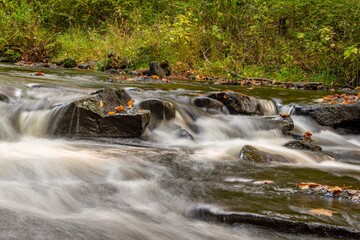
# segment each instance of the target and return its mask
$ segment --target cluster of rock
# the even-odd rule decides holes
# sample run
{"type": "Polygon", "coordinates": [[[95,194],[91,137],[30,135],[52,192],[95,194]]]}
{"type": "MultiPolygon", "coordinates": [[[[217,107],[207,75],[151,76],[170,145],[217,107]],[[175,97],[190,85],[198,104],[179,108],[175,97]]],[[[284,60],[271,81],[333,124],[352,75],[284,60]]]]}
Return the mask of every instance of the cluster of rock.
{"type": "Polygon", "coordinates": [[[295,114],[309,116],[321,125],[331,127],[336,130],[341,134],[360,134],[360,100],[352,104],[336,104],[332,105],[326,104],[321,104],[306,106],[300,106],[298,105],[294,106],[295,110],[295,114]]]}

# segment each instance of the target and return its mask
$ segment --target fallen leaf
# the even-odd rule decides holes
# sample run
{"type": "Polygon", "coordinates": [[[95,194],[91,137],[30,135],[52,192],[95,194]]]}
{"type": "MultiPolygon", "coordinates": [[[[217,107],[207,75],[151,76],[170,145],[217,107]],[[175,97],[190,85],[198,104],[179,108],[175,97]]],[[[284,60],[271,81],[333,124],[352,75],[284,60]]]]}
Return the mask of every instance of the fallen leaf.
{"type": "Polygon", "coordinates": [[[302,182],[296,185],[301,189],[306,189],[313,188],[321,186],[320,184],[312,182],[302,182]]]}
{"type": "Polygon", "coordinates": [[[127,105],[130,109],[132,107],[135,101],[134,99],[130,99],[127,103],[127,105]]]}
{"type": "Polygon", "coordinates": [[[43,73],[39,71],[35,73],[35,76],[44,76],[44,73],[43,73]]]}
{"type": "Polygon", "coordinates": [[[289,117],[289,114],[285,113],[281,113],[280,116],[283,118],[285,118],[289,117]]]}
{"type": "Polygon", "coordinates": [[[100,100],[99,105],[100,108],[104,106],[104,104],[102,100],[100,100]]]}
{"type": "Polygon", "coordinates": [[[126,109],[125,108],[123,105],[121,105],[115,108],[115,109],[117,113],[126,109]]]}
{"type": "Polygon", "coordinates": [[[337,186],[333,186],[335,187],[328,187],[327,190],[329,192],[331,192],[335,194],[341,193],[343,190],[343,189],[337,186]]]}
{"type": "Polygon", "coordinates": [[[155,75],[152,75],[151,78],[155,79],[159,79],[159,76],[155,75]]]}
{"type": "Polygon", "coordinates": [[[317,209],[313,209],[309,210],[309,213],[317,215],[322,215],[330,217],[335,213],[337,212],[326,209],[320,208],[319,208],[317,209]]]}
{"type": "Polygon", "coordinates": [[[115,112],[111,111],[107,113],[109,116],[115,115],[117,113],[115,112]]]}

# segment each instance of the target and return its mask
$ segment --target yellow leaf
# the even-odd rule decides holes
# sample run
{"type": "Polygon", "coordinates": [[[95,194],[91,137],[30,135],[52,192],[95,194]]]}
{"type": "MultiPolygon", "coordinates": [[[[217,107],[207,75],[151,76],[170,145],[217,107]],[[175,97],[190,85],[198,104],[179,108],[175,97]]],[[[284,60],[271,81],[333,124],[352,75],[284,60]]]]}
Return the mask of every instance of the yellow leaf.
{"type": "Polygon", "coordinates": [[[132,107],[135,101],[134,99],[130,99],[127,103],[127,105],[130,109],[132,107]]]}
{"type": "Polygon", "coordinates": [[[151,78],[155,79],[159,79],[159,76],[155,75],[152,75],[151,78]]]}
{"type": "Polygon", "coordinates": [[[99,107],[103,107],[104,105],[103,101],[101,100],[100,99],[99,106],[99,107]]]}
{"type": "Polygon", "coordinates": [[[309,210],[309,213],[317,215],[322,215],[330,217],[335,213],[337,212],[326,209],[320,208],[319,208],[317,209],[313,209],[309,210]]]}
{"type": "Polygon", "coordinates": [[[117,113],[115,112],[111,111],[107,113],[109,116],[115,115],[117,113]]]}

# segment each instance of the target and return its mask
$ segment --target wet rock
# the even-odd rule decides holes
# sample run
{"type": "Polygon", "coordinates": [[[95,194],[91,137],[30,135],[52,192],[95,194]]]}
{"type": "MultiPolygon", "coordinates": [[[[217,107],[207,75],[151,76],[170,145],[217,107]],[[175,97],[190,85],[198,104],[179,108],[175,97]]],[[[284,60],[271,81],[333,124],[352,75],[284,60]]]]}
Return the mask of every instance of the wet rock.
{"type": "Polygon", "coordinates": [[[302,140],[294,140],[296,141],[291,141],[285,144],[284,146],[288,147],[288,148],[304,150],[317,151],[322,151],[322,148],[319,146],[313,143],[304,141],[302,140]]]}
{"type": "Polygon", "coordinates": [[[207,221],[218,222],[230,224],[249,224],[264,227],[274,231],[297,234],[310,234],[318,236],[322,238],[327,237],[327,238],[342,239],[360,239],[360,232],[354,229],[341,226],[337,226],[323,223],[315,222],[303,222],[277,217],[263,215],[251,213],[241,212],[215,212],[204,207],[194,209],[192,213],[193,217],[200,220],[207,221]]]}
{"type": "Polygon", "coordinates": [[[73,68],[77,67],[77,63],[75,59],[73,58],[67,58],[63,60],[62,63],[64,68],[73,68]]]}
{"type": "Polygon", "coordinates": [[[178,130],[176,135],[178,135],[176,136],[183,139],[194,140],[194,137],[186,130],[182,128],[178,130]]]}
{"type": "Polygon", "coordinates": [[[240,154],[240,159],[243,160],[257,163],[276,162],[291,162],[291,161],[283,156],[277,154],[273,154],[262,151],[250,145],[246,145],[241,149],[240,154]]]}
{"type": "Polygon", "coordinates": [[[231,114],[236,114],[257,115],[263,115],[263,112],[261,110],[261,106],[259,100],[253,97],[242,94],[241,94],[234,92],[217,92],[215,93],[211,93],[208,97],[218,100],[226,106],[231,114]]]}
{"type": "Polygon", "coordinates": [[[355,102],[357,103],[345,105],[347,104],[324,105],[302,106],[295,106],[295,114],[302,115],[307,115],[311,117],[315,120],[321,125],[325,126],[329,126],[335,129],[340,133],[345,134],[360,134],[360,101],[355,102]]]}
{"type": "Polygon", "coordinates": [[[107,74],[118,74],[121,72],[117,69],[112,68],[105,71],[107,74]]]}
{"type": "Polygon", "coordinates": [[[121,105],[126,106],[126,104],[131,98],[124,90],[108,89],[102,89],[93,93],[89,96],[70,103],[60,109],[58,115],[54,117],[52,121],[54,128],[52,131],[56,136],[83,137],[139,137],[145,130],[150,120],[150,115],[149,111],[140,110],[136,108],[130,108],[118,113],[109,114],[109,112],[113,112],[115,108],[121,105]]]}
{"type": "Polygon", "coordinates": [[[176,113],[175,107],[173,103],[169,101],[156,99],[151,99],[143,101],[139,104],[139,107],[143,109],[150,110],[151,116],[151,120],[149,126],[150,130],[156,127],[161,121],[165,120],[169,120],[175,118],[175,111],[176,113]]]}
{"type": "Polygon", "coordinates": [[[223,103],[215,99],[207,97],[198,97],[193,100],[194,105],[202,109],[211,114],[219,114],[217,113],[229,114],[229,111],[223,103]]]}
{"type": "Polygon", "coordinates": [[[160,63],[160,67],[164,70],[166,76],[171,76],[172,72],[172,70],[170,66],[168,61],[164,61],[160,63]]]}
{"type": "Polygon", "coordinates": [[[166,74],[163,68],[162,69],[158,63],[154,61],[155,62],[151,62],[150,65],[149,70],[149,74],[147,75],[151,76],[155,75],[159,77],[159,78],[163,78],[167,75],[166,74]]]}
{"type": "Polygon", "coordinates": [[[89,69],[93,68],[96,64],[96,62],[86,62],[81,64],[80,65],[79,63],[78,68],[83,69],[89,69]]]}
{"type": "Polygon", "coordinates": [[[276,117],[265,117],[263,118],[267,121],[264,123],[266,128],[270,130],[273,129],[279,129],[283,135],[286,135],[293,130],[294,130],[294,123],[291,117],[289,116],[283,117],[280,116],[276,117]]]}
{"type": "Polygon", "coordinates": [[[13,63],[14,62],[11,58],[7,57],[0,57],[0,63],[13,63]]]}
{"type": "Polygon", "coordinates": [[[3,102],[8,103],[9,102],[9,98],[5,95],[1,93],[0,94],[0,102],[3,102]]]}

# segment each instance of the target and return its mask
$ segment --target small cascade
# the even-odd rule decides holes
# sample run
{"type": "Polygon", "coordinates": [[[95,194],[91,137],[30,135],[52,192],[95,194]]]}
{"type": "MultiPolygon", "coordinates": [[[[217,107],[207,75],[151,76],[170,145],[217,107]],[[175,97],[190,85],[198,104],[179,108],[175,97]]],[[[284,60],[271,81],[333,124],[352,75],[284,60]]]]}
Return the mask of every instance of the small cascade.
{"type": "Polygon", "coordinates": [[[265,115],[274,115],[278,114],[278,110],[275,104],[272,100],[259,99],[261,110],[264,114],[265,115]]]}

